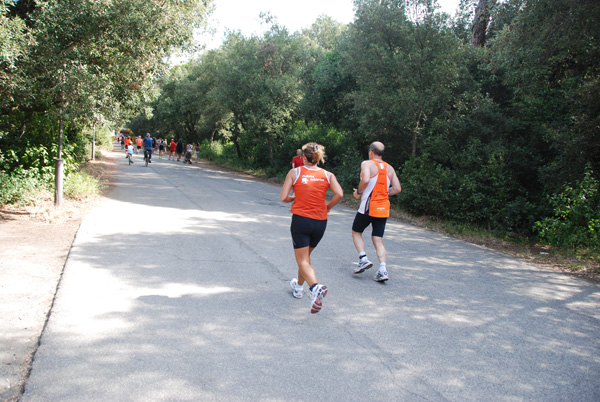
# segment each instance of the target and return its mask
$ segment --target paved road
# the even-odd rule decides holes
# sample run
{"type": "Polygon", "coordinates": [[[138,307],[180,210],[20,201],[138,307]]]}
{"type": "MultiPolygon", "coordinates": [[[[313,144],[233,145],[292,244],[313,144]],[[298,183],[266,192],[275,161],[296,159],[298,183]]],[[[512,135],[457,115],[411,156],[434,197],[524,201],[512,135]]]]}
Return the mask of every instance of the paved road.
{"type": "Polygon", "coordinates": [[[123,168],[112,194],[84,220],[72,247],[52,312],[35,359],[22,401],[486,401],[600,401],[600,285],[533,266],[501,253],[482,248],[401,223],[389,222],[386,233],[391,281],[381,285],[371,279],[373,271],[357,277],[351,273],[356,256],[349,231],[355,211],[338,205],[330,216],[326,235],[312,257],[319,281],[330,288],[321,312],[311,316],[309,298],[293,299],[287,281],[297,273],[289,233],[290,207],[279,202],[279,187],[204,166],[157,160],[146,169],[140,162],[123,168]]]}

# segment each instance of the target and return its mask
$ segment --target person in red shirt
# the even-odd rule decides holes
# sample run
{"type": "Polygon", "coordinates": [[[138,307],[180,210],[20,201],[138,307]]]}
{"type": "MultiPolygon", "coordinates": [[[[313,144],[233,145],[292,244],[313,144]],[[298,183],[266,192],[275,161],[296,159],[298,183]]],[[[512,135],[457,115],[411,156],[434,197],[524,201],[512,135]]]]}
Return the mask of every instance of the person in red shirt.
{"type": "Polygon", "coordinates": [[[170,146],[169,150],[170,150],[169,156],[169,160],[171,160],[171,158],[175,159],[175,156],[176,144],[174,141],[174,139],[172,139],[169,145],[170,146]]]}
{"type": "Polygon", "coordinates": [[[298,278],[293,278],[290,282],[294,297],[301,298],[303,294],[303,285],[306,281],[311,291],[311,313],[318,313],[322,307],[322,302],[327,293],[327,287],[318,283],[314,269],[311,264],[310,255],[319,243],[325,232],[329,211],[343,198],[343,191],[334,174],[318,167],[317,164],[324,162],[325,156],[325,150],[323,146],[313,142],[302,146],[303,166],[291,169],[286,176],[280,196],[281,201],[287,203],[293,202],[291,209],[292,215],[291,232],[295,256],[298,266],[298,278]],[[332,190],[334,195],[331,200],[327,203],[326,194],[328,189],[332,190]],[[293,188],[295,195],[289,195],[293,188]]]}
{"type": "Polygon", "coordinates": [[[296,152],[296,156],[293,157],[292,162],[292,168],[294,168],[299,167],[304,165],[302,153],[302,149],[298,149],[296,152]]]}

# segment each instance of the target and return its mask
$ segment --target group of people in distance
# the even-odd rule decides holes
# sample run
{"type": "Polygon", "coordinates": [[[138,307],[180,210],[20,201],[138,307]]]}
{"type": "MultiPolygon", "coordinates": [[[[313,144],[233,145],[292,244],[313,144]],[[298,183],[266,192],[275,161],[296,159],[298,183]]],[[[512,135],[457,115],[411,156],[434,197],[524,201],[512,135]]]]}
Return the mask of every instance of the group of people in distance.
{"type": "MultiPolygon", "coordinates": [[[[343,198],[343,191],[334,174],[319,167],[318,164],[325,162],[325,147],[311,141],[298,150],[292,161],[292,167],[285,179],[280,196],[282,202],[291,203],[292,220],[290,228],[296,261],[298,266],[298,276],[290,281],[293,296],[298,299],[303,297],[304,283],[308,285],[311,296],[311,313],[318,313],[322,308],[323,299],[327,294],[327,286],[318,283],[314,269],[311,264],[311,254],[323,237],[327,224],[328,213],[343,198]],[[326,194],[330,188],[334,196],[327,203],[326,194]]],[[[354,273],[359,275],[373,266],[366,253],[362,234],[368,226],[372,226],[372,240],[379,262],[379,268],[373,279],[378,282],[386,282],[389,278],[386,265],[386,250],[383,244],[383,237],[390,208],[389,196],[402,192],[400,182],[393,167],[383,161],[384,145],[380,142],[372,142],[369,147],[369,159],[362,162],[359,186],[353,190],[353,196],[361,201],[352,226],[352,239],[358,254],[358,265],[354,273]]]]}
{"type": "Polygon", "coordinates": [[[179,139],[177,143],[172,138],[169,144],[166,139],[160,138],[152,138],[149,133],[146,133],[145,137],[138,136],[135,140],[135,145],[130,136],[123,136],[115,140],[121,143],[121,148],[126,150],[127,157],[131,156],[134,152],[137,154],[143,149],[148,152],[149,162],[151,163],[152,154],[158,149],[160,160],[162,158],[166,150],[169,152],[169,160],[175,160],[176,156],[179,162],[183,157],[185,163],[192,163],[192,157],[195,156],[196,161],[198,161],[200,148],[199,144],[194,145],[189,143],[185,146],[183,140],[179,139]]]}
{"type": "MultiPolygon", "coordinates": [[[[156,139],[151,137],[149,133],[146,133],[145,137],[137,136],[135,139],[135,146],[130,136],[124,136],[116,140],[121,142],[121,149],[125,148],[126,152],[126,158],[131,157],[134,153],[139,154],[142,150],[148,153],[148,162],[151,163],[151,159],[153,151],[158,147],[159,149],[159,154],[161,158],[165,148],[165,140],[160,138],[156,139]]],[[[133,161],[130,163],[134,163],[133,161]]]]}
{"type": "Polygon", "coordinates": [[[186,146],[181,138],[176,144],[173,138],[169,145],[169,160],[173,159],[174,161],[176,156],[178,162],[183,156],[184,160],[184,163],[191,163],[192,157],[192,153],[194,153],[194,156],[197,162],[198,161],[200,146],[197,144],[193,145],[189,142],[186,146]],[[185,153],[183,152],[185,147],[185,153]]]}
{"type": "MultiPolygon", "coordinates": [[[[134,144],[130,136],[125,136],[120,139],[121,144],[121,148],[125,148],[126,154],[126,158],[132,158],[133,153],[139,153],[143,146],[145,151],[149,151],[149,157],[151,157],[152,149],[154,145],[153,140],[150,136],[150,134],[145,134],[147,135],[143,139],[139,136],[135,139],[136,143],[134,144]]],[[[134,163],[132,159],[130,163],[134,163]]]]}

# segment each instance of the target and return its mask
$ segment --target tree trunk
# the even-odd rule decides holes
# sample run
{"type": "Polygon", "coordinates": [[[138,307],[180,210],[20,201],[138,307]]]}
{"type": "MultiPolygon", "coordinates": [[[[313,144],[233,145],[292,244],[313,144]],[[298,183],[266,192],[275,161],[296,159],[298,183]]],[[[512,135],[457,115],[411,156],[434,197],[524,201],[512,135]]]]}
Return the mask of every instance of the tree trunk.
{"type": "Polygon", "coordinates": [[[239,159],[242,159],[242,154],[240,146],[238,141],[239,135],[239,128],[237,124],[235,124],[234,127],[234,134],[232,138],[232,142],[233,142],[236,148],[237,154],[239,159]]]}
{"type": "Polygon", "coordinates": [[[423,118],[423,110],[420,110],[418,116],[417,120],[416,125],[413,131],[412,148],[412,157],[415,158],[416,156],[417,145],[420,127],[421,118],[423,118]]]}
{"type": "Polygon", "coordinates": [[[94,121],[93,127],[93,131],[92,146],[92,153],[91,158],[93,162],[95,159],[95,141],[96,135],[95,125],[96,125],[94,121]]]}
{"type": "Polygon", "coordinates": [[[196,139],[196,134],[195,123],[189,120],[186,120],[184,124],[187,132],[187,136],[186,141],[189,142],[196,139]]]}
{"type": "Polygon", "coordinates": [[[474,47],[483,47],[485,44],[487,27],[489,22],[490,17],[490,13],[488,5],[488,0],[479,0],[478,4],[475,11],[475,15],[472,26],[472,35],[470,43],[474,47]]]}
{"type": "Polygon", "coordinates": [[[63,130],[63,125],[62,106],[60,110],[59,123],[59,130],[58,153],[55,168],[55,207],[59,208],[62,206],[63,198],[63,185],[64,163],[62,159],[62,152],[63,130]]]}
{"type": "Polygon", "coordinates": [[[269,162],[271,167],[274,167],[274,160],[272,148],[272,142],[270,133],[266,133],[268,149],[269,162]]]}
{"type": "Polygon", "coordinates": [[[213,150],[212,149],[215,135],[217,131],[217,129],[216,127],[212,130],[209,145],[209,149],[213,150]]]}
{"type": "Polygon", "coordinates": [[[18,138],[20,140],[21,138],[24,134],[26,130],[26,124],[23,124],[23,126],[20,134],[18,138]]]}

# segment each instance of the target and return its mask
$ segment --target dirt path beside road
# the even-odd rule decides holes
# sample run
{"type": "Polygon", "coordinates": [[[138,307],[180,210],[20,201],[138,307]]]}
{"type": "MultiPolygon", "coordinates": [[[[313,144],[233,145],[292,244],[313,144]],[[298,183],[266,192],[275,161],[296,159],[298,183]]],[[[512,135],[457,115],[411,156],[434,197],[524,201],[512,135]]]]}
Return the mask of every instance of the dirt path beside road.
{"type": "Polygon", "coordinates": [[[0,396],[1,401],[18,400],[43,328],[70,248],[79,227],[80,219],[71,219],[59,224],[50,225],[18,219],[0,222],[0,242],[3,246],[2,257],[0,261],[0,325],[0,377],[1,381],[0,396]]]}
{"type": "MultiPolygon", "coordinates": [[[[84,216],[101,197],[94,197],[82,200],[64,200],[63,206],[59,211],[54,208],[52,194],[46,194],[44,198],[38,199],[34,206],[19,208],[9,206],[0,209],[0,297],[0,402],[17,401],[22,393],[41,334],[45,325],[68,254],[84,216]]],[[[105,183],[105,191],[110,190],[110,179],[119,166],[115,161],[118,154],[104,153],[100,159],[89,163],[85,169],[105,183]]]]}

